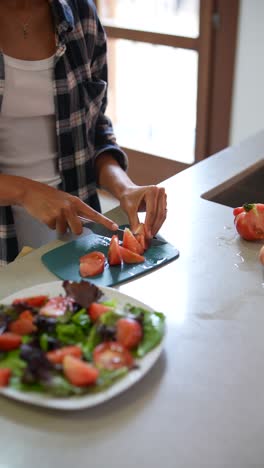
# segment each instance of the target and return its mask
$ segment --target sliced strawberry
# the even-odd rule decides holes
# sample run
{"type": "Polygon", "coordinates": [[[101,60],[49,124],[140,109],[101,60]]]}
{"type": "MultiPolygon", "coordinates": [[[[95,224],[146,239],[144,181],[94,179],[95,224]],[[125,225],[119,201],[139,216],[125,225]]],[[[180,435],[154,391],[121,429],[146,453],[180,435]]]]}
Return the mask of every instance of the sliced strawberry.
{"type": "Polygon", "coordinates": [[[58,317],[64,315],[67,310],[72,310],[74,299],[68,296],[64,297],[63,296],[59,296],[51,299],[42,307],[41,308],[39,312],[40,315],[44,315],[50,317],[58,317]]]}
{"type": "Polygon", "coordinates": [[[112,308],[106,305],[99,303],[93,302],[89,307],[88,312],[90,316],[91,320],[95,322],[99,317],[105,313],[110,311],[112,308]]]}
{"type": "Polygon", "coordinates": [[[134,360],[132,355],[128,349],[127,349],[121,344],[114,341],[107,341],[109,342],[104,342],[96,346],[93,352],[93,358],[95,365],[99,368],[107,369],[108,370],[112,370],[120,368],[125,367],[131,368],[134,364],[134,360]]]}
{"type": "Polygon", "coordinates": [[[3,351],[8,351],[13,350],[19,348],[20,344],[21,344],[22,340],[21,336],[15,334],[10,332],[6,332],[1,335],[0,336],[0,350],[3,351]]]}
{"type": "Polygon", "coordinates": [[[83,277],[89,277],[98,275],[102,273],[103,273],[105,265],[105,255],[101,252],[97,251],[93,251],[81,257],[80,258],[80,275],[83,277]]]}
{"type": "Polygon", "coordinates": [[[11,375],[11,369],[7,368],[0,368],[0,387],[4,387],[8,385],[11,375]]]}
{"type": "Polygon", "coordinates": [[[125,248],[121,246],[120,247],[120,251],[122,258],[122,260],[126,263],[132,264],[137,263],[143,263],[145,260],[146,259],[142,256],[125,248]]]}
{"type": "Polygon", "coordinates": [[[143,336],[142,327],[137,321],[132,318],[122,318],[117,321],[116,325],[117,329],[117,336],[116,334],[117,341],[125,347],[131,349],[137,346],[141,340],[143,336]]]}
{"type": "Polygon", "coordinates": [[[12,304],[15,305],[20,305],[18,304],[25,305],[25,307],[38,307],[36,308],[43,306],[47,301],[49,297],[46,295],[41,295],[37,296],[24,298],[15,299],[12,304]]]}
{"type": "Polygon", "coordinates": [[[78,346],[67,346],[62,348],[47,352],[46,357],[47,355],[48,360],[54,364],[61,364],[66,356],[73,356],[77,358],[81,358],[82,354],[82,349],[78,346]]]}
{"type": "Polygon", "coordinates": [[[31,320],[20,318],[17,319],[9,324],[8,329],[11,333],[13,333],[17,335],[21,335],[21,336],[30,334],[36,331],[37,327],[33,324],[32,320],[31,320]]]}
{"type": "Polygon", "coordinates": [[[69,355],[63,358],[63,370],[64,374],[71,384],[78,386],[87,386],[95,383],[99,375],[99,371],[93,366],[75,357],[69,355]]]}
{"type": "Polygon", "coordinates": [[[117,235],[113,235],[109,246],[108,255],[108,259],[109,265],[113,266],[116,265],[120,265],[122,261],[121,255],[120,252],[120,247],[118,237],[117,235]]]}
{"type": "Polygon", "coordinates": [[[123,238],[123,242],[122,246],[127,249],[138,254],[142,254],[144,251],[143,247],[142,246],[138,241],[129,228],[125,228],[123,238]]]}

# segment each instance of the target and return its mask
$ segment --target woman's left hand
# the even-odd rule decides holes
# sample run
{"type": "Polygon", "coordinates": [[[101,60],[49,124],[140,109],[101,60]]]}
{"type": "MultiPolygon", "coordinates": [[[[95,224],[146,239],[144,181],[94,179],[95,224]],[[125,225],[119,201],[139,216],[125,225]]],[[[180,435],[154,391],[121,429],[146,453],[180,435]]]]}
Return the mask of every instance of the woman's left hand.
{"type": "Polygon", "coordinates": [[[166,218],[167,212],[167,196],[164,188],[153,185],[143,186],[137,186],[133,185],[125,190],[120,199],[120,207],[127,213],[129,220],[131,230],[135,231],[139,223],[138,212],[141,211],[146,211],[145,222],[146,236],[151,239],[159,230],[166,218]]]}

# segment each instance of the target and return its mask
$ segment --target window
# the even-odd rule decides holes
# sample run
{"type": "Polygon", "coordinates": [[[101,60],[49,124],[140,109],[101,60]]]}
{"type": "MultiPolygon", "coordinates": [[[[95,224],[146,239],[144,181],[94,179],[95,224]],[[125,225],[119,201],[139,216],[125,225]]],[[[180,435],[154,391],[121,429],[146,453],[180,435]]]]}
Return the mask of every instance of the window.
{"type": "MultiPolygon", "coordinates": [[[[209,155],[214,145],[212,134],[219,140],[217,133],[217,120],[212,117],[218,115],[217,105],[222,107],[222,112],[230,112],[232,74],[232,65],[229,74],[225,69],[225,64],[217,59],[216,53],[220,54],[221,36],[228,40],[229,48],[225,47],[225,55],[234,61],[236,22],[238,11],[238,0],[150,0],[96,0],[98,12],[108,35],[109,91],[108,114],[113,122],[118,141],[125,148],[168,159],[189,165],[209,155]],[[217,80],[228,87],[224,92],[228,99],[222,99],[218,91],[217,80]]],[[[221,137],[220,145],[227,146],[229,115],[225,114],[226,119],[221,137]]],[[[230,60],[226,63],[230,68],[230,60]]]]}

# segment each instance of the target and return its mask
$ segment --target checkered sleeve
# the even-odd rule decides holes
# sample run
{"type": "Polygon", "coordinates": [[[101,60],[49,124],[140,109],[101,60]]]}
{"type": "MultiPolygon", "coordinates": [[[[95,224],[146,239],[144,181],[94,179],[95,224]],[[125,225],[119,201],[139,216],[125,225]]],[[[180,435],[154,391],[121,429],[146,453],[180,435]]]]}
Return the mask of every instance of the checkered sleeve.
{"type": "Polygon", "coordinates": [[[95,11],[95,20],[96,27],[94,48],[93,53],[93,57],[91,63],[91,70],[93,81],[100,83],[105,83],[106,85],[101,105],[99,116],[97,120],[95,132],[95,158],[104,152],[111,153],[116,159],[124,170],[127,170],[128,164],[128,158],[124,151],[118,146],[111,121],[105,114],[107,103],[107,85],[108,81],[107,62],[107,44],[106,33],[95,11]]]}

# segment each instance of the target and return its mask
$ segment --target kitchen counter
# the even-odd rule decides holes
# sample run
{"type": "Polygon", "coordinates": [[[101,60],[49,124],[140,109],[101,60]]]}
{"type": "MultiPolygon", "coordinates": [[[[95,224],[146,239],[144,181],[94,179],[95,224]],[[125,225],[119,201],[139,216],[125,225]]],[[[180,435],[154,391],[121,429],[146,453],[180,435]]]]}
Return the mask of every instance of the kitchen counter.
{"type": "MultiPolygon", "coordinates": [[[[167,315],[167,333],[163,354],[151,371],[137,384],[121,395],[97,407],[72,413],[47,410],[29,406],[0,397],[0,468],[54,467],[133,468],[140,465],[149,468],[244,468],[263,467],[264,461],[263,431],[264,427],[264,285],[263,270],[257,258],[261,243],[249,243],[239,238],[234,229],[232,208],[203,199],[201,195],[255,164],[263,161],[264,147],[264,131],[239,146],[225,150],[180,173],[164,182],[168,196],[168,217],[160,233],[180,250],[180,258],[151,273],[118,287],[120,291],[133,296],[167,315]]],[[[58,280],[41,264],[40,255],[63,242],[55,241],[0,269],[0,298],[25,287],[44,282],[58,280]]],[[[109,213],[119,223],[126,221],[118,208],[109,213]]]]}

